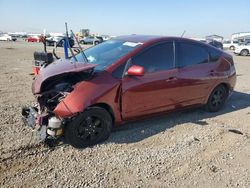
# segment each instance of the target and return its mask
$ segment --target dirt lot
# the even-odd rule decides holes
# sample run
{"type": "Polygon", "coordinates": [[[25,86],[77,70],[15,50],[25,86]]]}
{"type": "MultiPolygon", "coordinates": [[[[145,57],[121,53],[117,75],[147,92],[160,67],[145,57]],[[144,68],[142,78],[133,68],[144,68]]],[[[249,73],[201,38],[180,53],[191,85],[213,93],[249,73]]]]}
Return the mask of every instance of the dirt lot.
{"type": "Polygon", "coordinates": [[[121,129],[114,131],[111,136],[105,143],[89,148],[78,150],[66,145],[62,145],[53,149],[49,149],[36,141],[33,132],[22,124],[21,117],[21,107],[32,103],[33,99],[31,91],[32,76],[30,74],[33,51],[42,49],[42,45],[22,42],[0,42],[0,166],[0,187],[104,187],[250,187],[250,57],[234,57],[238,76],[236,90],[227,102],[226,106],[221,112],[212,114],[204,112],[201,108],[173,114],[128,124],[121,129]],[[238,134],[228,131],[233,128],[240,131],[244,134],[238,134]]]}

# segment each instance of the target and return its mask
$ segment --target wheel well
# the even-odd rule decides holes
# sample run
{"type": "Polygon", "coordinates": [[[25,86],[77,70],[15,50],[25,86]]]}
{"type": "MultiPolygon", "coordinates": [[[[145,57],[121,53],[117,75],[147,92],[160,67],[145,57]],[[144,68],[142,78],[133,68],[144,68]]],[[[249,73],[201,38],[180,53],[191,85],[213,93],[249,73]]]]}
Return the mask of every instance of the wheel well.
{"type": "Polygon", "coordinates": [[[111,115],[112,121],[112,123],[114,126],[115,120],[113,109],[107,104],[105,103],[98,103],[90,106],[88,107],[99,107],[104,109],[111,115]]]}

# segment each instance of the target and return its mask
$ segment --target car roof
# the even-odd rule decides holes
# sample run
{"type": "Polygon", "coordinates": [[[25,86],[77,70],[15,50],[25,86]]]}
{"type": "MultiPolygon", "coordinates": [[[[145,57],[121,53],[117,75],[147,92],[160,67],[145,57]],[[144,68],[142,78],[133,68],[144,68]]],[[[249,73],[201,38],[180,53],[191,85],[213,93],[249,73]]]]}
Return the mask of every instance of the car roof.
{"type": "Polygon", "coordinates": [[[140,42],[142,43],[158,40],[170,38],[174,38],[172,37],[163,36],[153,35],[138,35],[132,34],[134,35],[129,35],[119,36],[114,39],[125,41],[134,42],[140,42]]]}
{"type": "MultiPolygon", "coordinates": [[[[210,48],[215,48],[213,49],[220,50],[212,45],[211,45],[206,42],[205,43],[200,41],[195,40],[187,38],[179,37],[168,36],[150,35],[140,35],[132,34],[134,35],[129,35],[119,36],[113,39],[120,40],[126,42],[132,42],[139,43],[148,44],[165,40],[169,39],[173,40],[182,41],[190,42],[202,45],[204,46],[204,45],[210,48]]],[[[223,44],[219,42],[216,44],[220,43],[221,45],[223,44]]]]}
{"type": "Polygon", "coordinates": [[[194,42],[198,43],[203,44],[202,42],[187,38],[178,37],[168,36],[151,35],[138,35],[132,34],[134,35],[129,35],[119,36],[113,39],[118,40],[131,42],[142,43],[148,43],[158,41],[170,39],[174,40],[178,40],[194,42]]]}

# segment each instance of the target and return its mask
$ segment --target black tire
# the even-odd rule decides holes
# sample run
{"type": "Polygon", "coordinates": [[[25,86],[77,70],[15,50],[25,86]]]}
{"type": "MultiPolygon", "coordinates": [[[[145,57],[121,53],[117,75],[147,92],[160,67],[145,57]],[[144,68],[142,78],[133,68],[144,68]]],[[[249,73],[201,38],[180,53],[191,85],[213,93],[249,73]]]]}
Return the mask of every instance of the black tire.
{"type": "Polygon", "coordinates": [[[224,85],[220,85],[218,86],[214,89],[210,95],[206,105],[205,107],[206,111],[211,112],[217,112],[222,108],[225,103],[226,100],[228,96],[228,90],[224,85]]]}
{"type": "Polygon", "coordinates": [[[86,110],[82,113],[75,117],[65,128],[65,137],[66,141],[74,147],[77,148],[82,148],[97,144],[107,139],[110,135],[112,127],[112,119],[110,115],[105,109],[97,107],[91,107],[86,110]]]}
{"type": "Polygon", "coordinates": [[[229,50],[230,49],[231,50],[235,50],[235,47],[234,46],[230,46],[229,50]]]}
{"type": "Polygon", "coordinates": [[[243,49],[240,53],[240,55],[245,56],[246,56],[250,53],[249,52],[247,49],[243,49]]]}
{"type": "Polygon", "coordinates": [[[86,44],[84,40],[82,40],[78,42],[81,44],[86,44]]]}
{"type": "Polygon", "coordinates": [[[100,42],[99,41],[95,41],[94,44],[94,45],[98,45],[100,42]]]}

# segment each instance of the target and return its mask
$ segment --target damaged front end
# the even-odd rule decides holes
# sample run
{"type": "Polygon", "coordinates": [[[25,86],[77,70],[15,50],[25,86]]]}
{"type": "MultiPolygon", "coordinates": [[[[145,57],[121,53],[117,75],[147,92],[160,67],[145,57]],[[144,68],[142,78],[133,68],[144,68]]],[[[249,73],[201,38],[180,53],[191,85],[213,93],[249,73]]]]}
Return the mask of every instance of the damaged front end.
{"type": "Polygon", "coordinates": [[[63,135],[64,128],[69,121],[70,121],[72,117],[61,117],[55,114],[54,110],[60,103],[64,103],[64,98],[70,93],[74,90],[74,85],[82,81],[90,79],[93,74],[94,67],[93,65],[89,66],[82,63],[72,63],[68,61],[64,62],[60,62],[53,63],[40,71],[40,72],[36,77],[33,83],[32,89],[33,93],[36,97],[36,101],[34,105],[29,107],[24,107],[22,110],[22,114],[23,122],[28,126],[36,130],[37,130],[37,135],[40,141],[56,141],[61,139],[63,135]]]}
{"type": "Polygon", "coordinates": [[[36,129],[37,133],[37,135],[40,141],[53,140],[55,140],[61,137],[63,133],[63,125],[64,120],[52,115],[46,114],[41,114],[36,107],[24,107],[22,110],[23,121],[25,124],[26,125],[34,129],[36,129]]]}
{"type": "Polygon", "coordinates": [[[54,86],[53,89],[50,90],[37,95],[36,98],[36,102],[34,106],[28,107],[24,107],[22,110],[23,122],[24,120],[25,125],[37,130],[39,140],[44,141],[48,139],[57,139],[63,135],[63,130],[64,126],[66,123],[67,119],[60,117],[57,116],[53,111],[58,104],[66,97],[68,93],[70,93],[73,89],[69,83],[59,83],[54,86]]]}

